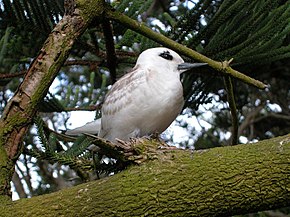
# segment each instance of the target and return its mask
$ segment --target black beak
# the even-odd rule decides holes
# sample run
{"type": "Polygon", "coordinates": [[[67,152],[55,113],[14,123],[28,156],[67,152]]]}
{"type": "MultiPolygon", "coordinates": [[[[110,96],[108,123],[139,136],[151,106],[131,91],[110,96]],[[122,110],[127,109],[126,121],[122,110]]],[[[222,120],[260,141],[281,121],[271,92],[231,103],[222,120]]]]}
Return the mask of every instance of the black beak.
{"type": "Polygon", "coordinates": [[[206,65],[209,65],[206,63],[188,63],[184,62],[186,63],[182,63],[178,65],[178,70],[182,71],[186,71],[190,69],[195,68],[206,65]]]}

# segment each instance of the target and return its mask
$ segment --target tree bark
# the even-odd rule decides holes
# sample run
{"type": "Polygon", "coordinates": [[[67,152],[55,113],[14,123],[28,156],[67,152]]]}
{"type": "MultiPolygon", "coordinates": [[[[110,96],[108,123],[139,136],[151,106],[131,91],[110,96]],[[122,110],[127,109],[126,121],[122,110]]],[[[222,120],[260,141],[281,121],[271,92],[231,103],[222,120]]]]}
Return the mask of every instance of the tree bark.
{"type": "Polygon", "coordinates": [[[152,160],[148,160],[139,166],[132,166],[126,170],[116,175],[63,190],[58,192],[29,199],[23,199],[0,206],[0,215],[7,216],[30,216],[117,216],[227,216],[283,207],[290,205],[290,134],[284,136],[258,142],[259,143],[217,148],[201,151],[176,150],[162,151],[158,148],[156,152],[149,155],[152,160]]]}

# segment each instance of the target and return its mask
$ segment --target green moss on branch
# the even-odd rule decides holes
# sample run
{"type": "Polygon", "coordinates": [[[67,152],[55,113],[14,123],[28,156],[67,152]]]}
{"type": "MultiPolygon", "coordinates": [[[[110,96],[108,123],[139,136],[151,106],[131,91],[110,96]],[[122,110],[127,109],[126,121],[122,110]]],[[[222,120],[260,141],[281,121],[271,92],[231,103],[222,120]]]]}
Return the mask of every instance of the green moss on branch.
{"type": "Polygon", "coordinates": [[[194,152],[182,150],[175,150],[159,153],[157,160],[150,160],[140,166],[134,166],[114,176],[91,182],[50,194],[27,199],[23,199],[12,203],[8,206],[0,206],[0,212],[7,216],[64,216],[142,216],[146,215],[153,216],[227,216],[286,206],[290,206],[290,157],[290,134],[285,136],[259,142],[255,144],[251,144],[226,147],[194,152]]]}

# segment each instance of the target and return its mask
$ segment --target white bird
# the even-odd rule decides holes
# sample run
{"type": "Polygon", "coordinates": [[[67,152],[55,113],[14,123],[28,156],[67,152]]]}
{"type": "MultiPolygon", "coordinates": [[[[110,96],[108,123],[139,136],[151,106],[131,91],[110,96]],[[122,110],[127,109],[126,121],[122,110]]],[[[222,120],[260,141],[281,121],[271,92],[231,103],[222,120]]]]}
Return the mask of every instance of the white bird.
{"type": "Polygon", "coordinates": [[[68,131],[66,134],[73,135],[84,133],[89,133],[98,134],[98,136],[114,142],[117,139],[125,141],[129,140],[130,138],[146,136],[155,133],[161,133],[168,128],[181,111],[184,105],[183,90],[180,78],[181,73],[192,68],[206,65],[206,63],[185,63],[183,59],[175,52],[167,48],[159,47],[146,50],[140,54],[132,71],[125,75],[115,83],[106,95],[102,108],[102,115],[101,119],[96,120],[76,129],[68,131]]]}

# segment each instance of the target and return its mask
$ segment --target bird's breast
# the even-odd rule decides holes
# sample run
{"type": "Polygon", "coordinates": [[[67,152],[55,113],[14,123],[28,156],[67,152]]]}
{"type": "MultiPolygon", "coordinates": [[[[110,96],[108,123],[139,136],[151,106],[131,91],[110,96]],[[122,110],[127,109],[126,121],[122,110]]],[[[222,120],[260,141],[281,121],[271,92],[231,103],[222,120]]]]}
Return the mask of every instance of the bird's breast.
{"type": "Polygon", "coordinates": [[[182,85],[179,79],[171,80],[165,78],[162,80],[156,80],[150,81],[145,85],[149,85],[143,88],[145,89],[139,93],[144,96],[140,96],[138,104],[140,105],[140,114],[144,120],[139,122],[140,128],[145,130],[143,132],[144,135],[156,132],[162,133],[174,120],[181,111],[184,105],[183,92],[182,85]]]}

